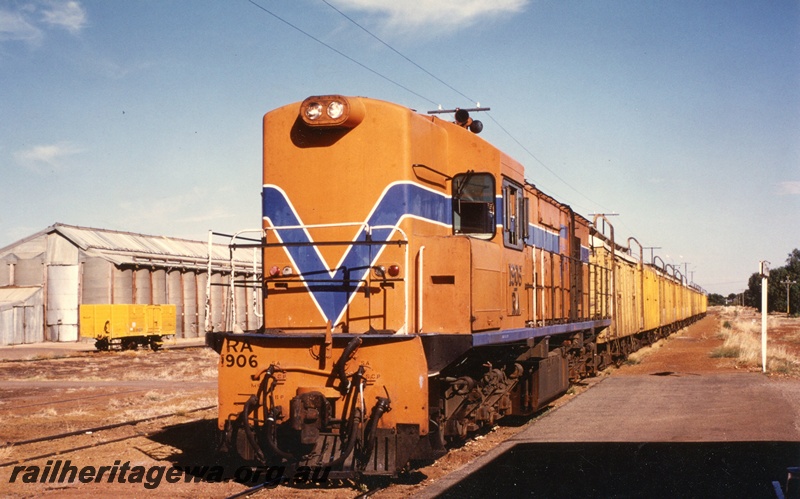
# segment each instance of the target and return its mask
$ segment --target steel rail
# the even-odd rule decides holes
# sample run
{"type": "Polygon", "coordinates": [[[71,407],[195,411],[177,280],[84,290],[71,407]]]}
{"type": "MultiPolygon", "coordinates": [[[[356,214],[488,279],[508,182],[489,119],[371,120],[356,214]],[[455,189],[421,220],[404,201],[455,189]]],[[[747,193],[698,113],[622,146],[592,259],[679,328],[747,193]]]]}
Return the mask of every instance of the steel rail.
{"type": "MultiPolygon", "coordinates": [[[[181,410],[176,412],[105,425],[52,435],[14,442],[9,442],[1,446],[0,449],[22,446],[40,442],[54,441],[84,434],[92,434],[98,432],[127,426],[131,426],[145,422],[153,421],[178,415],[179,413],[183,414],[203,411],[213,409],[218,406],[212,405],[193,409],[186,411],[181,410]]],[[[143,435],[142,433],[121,438],[102,442],[96,442],[82,446],[61,450],[54,451],[46,454],[13,460],[8,462],[0,463],[0,468],[11,465],[75,451],[125,440],[143,435]]]]}

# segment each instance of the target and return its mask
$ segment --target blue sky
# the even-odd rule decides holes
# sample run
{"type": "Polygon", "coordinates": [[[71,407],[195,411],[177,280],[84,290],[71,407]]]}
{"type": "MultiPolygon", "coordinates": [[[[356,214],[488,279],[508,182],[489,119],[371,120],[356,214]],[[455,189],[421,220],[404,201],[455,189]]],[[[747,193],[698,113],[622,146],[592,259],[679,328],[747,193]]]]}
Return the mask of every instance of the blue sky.
{"type": "Polygon", "coordinates": [[[613,211],[617,238],[635,237],[667,261],[685,268],[708,292],[740,292],[762,259],[781,267],[790,251],[800,246],[800,1],[468,0],[385,0],[119,1],[4,0],[0,7],[0,248],[56,222],[205,240],[207,229],[227,231],[259,227],[261,116],[271,109],[317,94],[363,95],[396,102],[418,110],[489,105],[481,136],[525,164],[528,180],[582,214],[613,211]]]}

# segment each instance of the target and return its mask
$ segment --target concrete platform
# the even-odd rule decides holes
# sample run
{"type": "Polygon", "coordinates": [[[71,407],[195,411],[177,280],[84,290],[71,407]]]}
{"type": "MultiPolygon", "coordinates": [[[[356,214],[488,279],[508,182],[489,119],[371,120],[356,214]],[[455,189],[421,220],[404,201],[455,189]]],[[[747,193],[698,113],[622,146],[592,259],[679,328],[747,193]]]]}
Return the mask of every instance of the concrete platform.
{"type": "Polygon", "coordinates": [[[755,373],[684,375],[670,373],[665,375],[609,377],[560,408],[542,417],[525,430],[481,458],[424,489],[420,497],[501,497],[521,494],[541,497],[774,497],[771,480],[784,480],[786,467],[800,465],[800,381],[771,378],[755,373]]]}
{"type": "Polygon", "coordinates": [[[715,442],[738,441],[800,441],[800,382],[769,378],[757,373],[688,375],[673,374],[662,376],[610,377],[553,413],[547,415],[515,439],[527,442],[715,442]]]}

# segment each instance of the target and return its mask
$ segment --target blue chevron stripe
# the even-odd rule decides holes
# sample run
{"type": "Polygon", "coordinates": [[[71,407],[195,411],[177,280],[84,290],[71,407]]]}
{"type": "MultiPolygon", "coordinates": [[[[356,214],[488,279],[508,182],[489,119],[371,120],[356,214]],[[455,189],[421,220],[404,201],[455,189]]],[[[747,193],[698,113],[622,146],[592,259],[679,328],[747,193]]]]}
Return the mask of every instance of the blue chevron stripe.
{"type": "MultiPolygon", "coordinates": [[[[323,315],[325,320],[331,320],[335,325],[340,319],[349,301],[355,293],[360,281],[364,279],[384,245],[352,245],[347,249],[341,262],[334,270],[324,260],[305,229],[294,228],[290,229],[280,228],[273,231],[283,243],[302,243],[304,246],[289,246],[285,248],[323,315]]],[[[451,197],[409,183],[398,183],[388,186],[365,223],[370,227],[381,226],[393,227],[372,230],[372,240],[387,240],[404,216],[412,216],[446,225],[452,225],[451,197]]],[[[265,185],[263,189],[262,214],[275,227],[300,226],[302,222],[284,192],[276,186],[265,185]]],[[[362,227],[354,241],[367,241],[366,231],[362,227]]]]}
{"type": "MultiPolygon", "coordinates": [[[[302,221],[286,195],[279,187],[272,185],[263,185],[262,214],[276,229],[272,231],[282,243],[299,244],[298,246],[286,245],[285,249],[325,320],[330,320],[335,324],[340,321],[348,303],[355,293],[361,280],[365,279],[384,245],[351,245],[346,251],[341,261],[334,269],[323,258],[306,230],[302,228],[280,228],[303,226],[302,221]]],[[[372,240],[379,241],[388,239],[404,217],[409,216],[452,227],[452,204],[450,196],[427,189],[415,183],[400,182],[392,184],[386,189],[365,222],[370,227],[383,226],[379,229],[373,229],[372,240]]],[[[550,232],[531,223],[528,228],[528,244],[556,253],[560,252],[561,234],[550,232]]],[[[503,199],[498,196],[495,204],[496,221],[503,221],[503,199]]],[[[368,240],[366,231],[362,227],[354,241],[361,242],[368,240]]],[[[588,262],[588,253],[582,248],[581,258],[588,262]]]]}

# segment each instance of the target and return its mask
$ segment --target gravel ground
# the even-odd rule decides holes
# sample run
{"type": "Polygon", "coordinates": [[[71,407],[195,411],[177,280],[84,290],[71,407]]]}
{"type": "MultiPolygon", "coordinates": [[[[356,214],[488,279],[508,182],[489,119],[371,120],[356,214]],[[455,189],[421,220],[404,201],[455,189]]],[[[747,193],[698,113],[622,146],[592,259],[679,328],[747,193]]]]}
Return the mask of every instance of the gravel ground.
{"type": "MultiPolygon", "coordinates": [[[[82,497],[90,495],[133,497],[224,497],[243,491],[246,487],[229,478],[243,472],[237,463],[219,461],[214,451],[215,410],[195,410],[215,404],[217,355],[206,348],[168,349],[157,352],[148,351],[100,353],[77,347],[35,352],[32,348],[0,348],[0,377],[0,442],[14,442],[132,419],[144,419],[169,414],[174,415],[112,430],[78,435],[58,444],[46,443],[0,447],[0,497],[82,497]],[[85,468],[94,468],[93,479],[58,482],[42,475],[46,472],[52,474],[55,467],[78,467],[76,475],[85,468]],[[195,468],[193,473],[169,471],[174,467],[195,468]],[[98,479],[101,466],[107,468],[98,479]]],[[[592,378],[570,390],[569,394],[554,402],[547,411],[554,411],[608,377],[647,376],[658,373],[717,373],[756,372],[760,369],[740,365],[732,358],[710,358],[710,352],[722,344],[720,319],[714,315],[636,354],[635,361],[592,378]]],[[[507,421],[482,434],[433,463],[420,463],[407,474],[389,483],[371,482],[366,484],[332,483],[320,488],[282,487],[259,491],[254,497],[354,497],[373,487],[383,487],[371,497],[396,498],[425,494],[425,489],[536,424],[536,420],[507,421]]],[[[774,338],[788,337],[786,344],[800,346],[800,319],[780,324],[785,331],[774,338]]],[[[776,383],[786,383],[786,390],[794,390],[798,379],[786,374],[767,378],[776,383]]]]}

